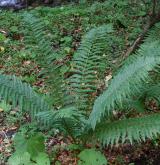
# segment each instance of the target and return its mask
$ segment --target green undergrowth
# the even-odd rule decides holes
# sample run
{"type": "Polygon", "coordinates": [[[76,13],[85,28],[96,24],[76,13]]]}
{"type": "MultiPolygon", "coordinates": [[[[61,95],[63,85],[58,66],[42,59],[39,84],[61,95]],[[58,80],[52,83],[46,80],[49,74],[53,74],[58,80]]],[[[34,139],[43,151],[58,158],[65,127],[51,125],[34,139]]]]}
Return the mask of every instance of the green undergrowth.
{"type": "MultiPolygon", "coordinates": [[[[31,13],[41,19],[43,23],[46,28],[46,33],[52,42],[53,49],[57,52],[57,58],[63,65],[62,70],[61,68],[62,74],[67,74],[67,72],[70,67],[70,61],[81,40],[82,36],[91,29],[98,26],[105,24],[112,24],[114,28],[114,32],[111,38],[109,38],[106,44],[110,49],[107,53],[109,54],[111,58],[112,64],[111,68],[116,68],[121,60],[123,53],[128,46],[132,44],[135,39],[142,30],[143,26],[148,18],[146,17],[146,13],[148,10],[148,6],[144,6],[141,1],[139,4],[135,4],[130,1],[121,3],[109,1],[104,3],[96,2],[91,5],[85,4],[87,5],[71,6],[66,6],[54,8],[46,7],[39,7],[32,9],[28,9],[27,12],[31,13]]],[[[0,52],[0,63],[1,71],[10,74],[14,73],[19,76],[22,76],[24,80],[32,84],[36,83],[37,79],[37,75],[38,69],[36,68],[35,53],[25,47],[31,47],[35,44],[25,45],[23,38],[26,37],[28,31],[26,27],[22,24],[22,16],[26,10],[16,12],[0,10],[0,34],[4,34],[6,38],[2,41],[0,41],[0,46],[4,48],[0,52]]]]}
{"type": "MultiPolygon", "coordinates": [[[[80,100],[83,96],[80,85],[83,85],[83,78],[81,81],[81,75],[78,71],[79,68],[85,68],[87,72],[91,67],[81,59],[81,52],[86,45],[84,44],[90,42],[90,35],[94,44],[97,43],[98,46],[86,51],[85,57],[92,52],[95,56],[104,49],[104,59],[107,61],[107,68],[102,68],[98,65],[96,69],[102,69],[105,75],[106,84],[100,86],[101,82],[97,82],[93,81],[93,86],[90,86],[84,89],[84,93],[88,90],[87,95],[84,95],[83,102],[76,105],[80,109],[85,107],[81,107],[87,98],[92,105],[94,100],[87,97],[91,92],[94,98],[102,91],[103,86],[108,86],[108,80],[113,77],[111,76],[123,62],[125,52],[128,48],[142,31],[148,20],[148,14],[150,11],[150,2],[144,5],[142,1],[134,3],[132,0],[126,1],[108,0],[103,3],[99,2],[96,2],[91,5],[87,4],[73,6],[73,5],[59,7],[55,8],[45,7],[41,7],[25,9],[18,12],[0,10],[0,73],[4,74],[15,75],[25,82],[29,83],[39,93],[47,93],[49,89],[53,90],[53,94],[56,94],[55,87],[52,88],[47,88],[47,76],[44,79],[42,70],[44,61],[44,66],[46,66],[45,60],[41,61],[36,60],[41,57],[41,52],[36,52],[37,42],[39,47],[43,46],[43,43],[36,41],[36,37],[41,38],[36,33],[36,28],[41,32],[42,29],[44,36],[48,37],[48,41],[46,45],[51,41],[51,45],[54,53],[55,62],[58,69],[58,74],[61,79],[62,76],[64,82],[69,79],[71,85],[76,94],[75,100],[80,100]],[[35,25],[36,19],[27,27],[25,21],[26,12],[32,15],[32,18],[38,18],[40,22],[40,28],[35,25]],[[100,41],[95,37],[94,39],[92,28],[98,27],[102,25],[105,25],[99,33],[100,37],[100,41]],[[101,43],[105,33],[105,26],[109,27],[108,33],[112,34],[108,36],[105,45],[99,46],[101,43]],[[80,43],[85,34],[90,31],[80,47],[80,43]],[[75,78],[79,84],[79,89],[74,84],[75,78]],[[32,32],[38,36],[32,38],[32,32]],[[28,27],[33,25],[34,30],[28,28],[28,27]],[[27,37],[30,39],[29,42],[25,42],[27,37]],[[99,89],[93,90],[94,85],[99,89]],[[74,52],[78,49],[77,53],[74,52]]],[[[16,151],[9,160],[10,164],[13,165],[17,161],[17,165],[21,164],[25,160],[27,164],[36,164],[41,165],[43,161],[47,165],[48,165],[51,158],[46,154],[44,144],[57,130],[51,130],[51,135],[47,137],[36,133],[41,130],[35,126],[32,127],[34,133],[30,135],[28,130],[22,134],[17,134],[14,146],[16,151]],[[23,155],[19,156],[23,145],[23,155]],[[36,147],[39,151],[33,151],[36,147]]],[[[30,92],[30,94],[21,97],[13,90],[11,95],[6,95],[6,99],[16,97],[14,105],[17,105],[18,99],[21,99],[22,109],[29,108],[31,110],[39,111],[43,109],[50,109],[42,106],[48,105],[33,92],[30,87],[26,85],[24,93],[30,92]],[[35,99],[35,104],[39,106],[32,107],[30,103],[35,99]]],[[[107,164],[107,161],[103,154],[99,152],[99,149],[92,149],[85,147],[88,149],[81,149],[78,145],[78,151],[76,154],[78,158],[78,165],[84,165],[91,164],[97,160],[97,164],[107,164]]],[[[15,117],[11,118],[9,117],[14,115],[8,111],[16,111],[11,107],[7,107],[5,103],[3,103],[0,108],[3,110],[7,117],[6,123],[15,123],[20,125],[31,121],[26,111],[25,117],[17,109],[14,116],[15,117]]],[[[62,111],[57,118],[63,114],[65,118],[65,110],[72,114],[71,119],[71,123],[77,113],[74,108],[63,108],[57,102],[53,106],[62,111]]],[[[99,107],[94,106],[94,110],[90,119],[93,129],[103,116],[96,111],[99,107]],[[95,119],[97,116],[97,122],[95,119]]],[[[99,131],[98,138],[109,144],[110,140],[101,139],[101,135],[106,132],[97,129],[103,127],[108,129],[113,127],[108,122],[108,127],[102,125],[98,125],[96,129],[99,131]]],[[[18,89],[20,92],[22,88],[21,80],[11,77],[6,77],[6,82],[13,79],[20,84],[18,89]]],[[[104,112],[111,108],[106,106],[106,99],[101,99],[104,103],[102,108],[104,112]]],[[[118,125],[122,131],[121,127],[126,123],[122,121],[121,125],[114,123],[117,129],[118,125]]],[[[48,118],[56,117],[57,113],[48,114],[48,118]]],[[[105,61],[98,61],[98,57],[96,60],[98,64],[106,63],[105,61]]],[[[96,61],[94,56],[89,59],[92,62],[96,61]]],[[[7,84],[7,85],[13,87],[14,81],[7,84]]],[[[120,104],[121,102],[121,92],[115,99],[120,98],[120,104]]],[[[127,120],[133,125],[136,120],[127,120]]],[[[140,63],[143,67],[143,59],[139,59],[140,63]]],[[[94,70],[93,70],[95,75],[102,77],[94,70]]],[[[114,139],[111,143],[118,142],[119,140],[114,139]]],[[[119,82],[119,77],[112,83],[119,82]]],[[[55,80],[58,87],[60,81],[55,80]]],[[[91,105],[88,105],[87,109],[91,110],[91,105]]],[[[5,77],[2,77],[2,83],[4,83],[5,77]]],[[[45,94],[45,100],[50,101],[45,94]]],[[[149,57],[146,61],[147,62],[151,61],[149,57]]],[[[80,114],[79,118],[85,119],[80,114]]],[[[80,126],[78,121],[75,126],[80,126]]],[[[42,40],[45,44],[45,38],[42,38],[42,40]]],[[[102,98],[106,95],[105,93],[100,97],[102,98]]],[[[77,144],[74,145],[76,146],[74,150],[77,150],[77,144]]],[[[45,135],[50,133],[44,131],[45,135]]],[[[66,126],[65,121],[62,125],[66,126]]],[[[143,124],[141,120],[139,125],[143,124]]],[[[140,134],[137,130],[137,136],[140,134]]],[[[119,139],[122,133],[119,133],[119,139]]],[[[69,130],[70,133],[70,128],[64,128],[69,130]]],[[[47,51],[45,47],[43,51],[47,51]]],[[[49,74],[53,70],[49,70],[49,74]]],[[[56,96],[59,97],[59,92],[56,96]]],[[[40,114],[45,116],[45,113],[40,114]]],[[[112,130],[109,134],[112,135],[112,130]]],[[[139,78],[136,83],[138,84],[139,78]]]]}

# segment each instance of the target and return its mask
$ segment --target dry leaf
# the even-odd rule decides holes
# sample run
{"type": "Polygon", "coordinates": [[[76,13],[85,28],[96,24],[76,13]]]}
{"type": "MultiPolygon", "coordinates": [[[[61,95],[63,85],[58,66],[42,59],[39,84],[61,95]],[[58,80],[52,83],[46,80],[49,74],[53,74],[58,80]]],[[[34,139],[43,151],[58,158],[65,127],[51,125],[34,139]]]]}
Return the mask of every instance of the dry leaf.
{"type": "Polygon", "coordinates": [[[105,77],[105,82],[107,88],[108,86],[108,82],[112,77],[112,75],[108,75],[105,77]]]}
{"type": "Polygon", "coordinates": [[[2,52],[6,49],[4,47],[0,46],[0,52],[2,52]]]}

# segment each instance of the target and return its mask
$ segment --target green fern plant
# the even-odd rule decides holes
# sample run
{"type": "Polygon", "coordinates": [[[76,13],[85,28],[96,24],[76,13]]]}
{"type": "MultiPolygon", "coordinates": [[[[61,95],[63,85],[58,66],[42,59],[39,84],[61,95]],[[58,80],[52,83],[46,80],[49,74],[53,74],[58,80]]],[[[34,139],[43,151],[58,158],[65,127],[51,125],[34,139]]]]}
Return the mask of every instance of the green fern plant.
{"type": "Polygon", "coordinates": [[[152,139],[159,135],[160,129],[159,125],[160,123],[160,114],[155,113],[157,114],[152,114],[143,116],[141,117],[131,118],[114,121],[102,122],[99,124],[97,126],[93,134],[93,137],[100,140],[105,147],[105,145],[109,145],[113,146],[115,144],[130,142],[132,145],[134,141],[142,142],[149,138],[150,139],[152,139]]]}
{"type": "MultiPolygon", "coordinates": [[[[57,62],[56,57],[56,52],[53,51],[49,40],[46,39],[46,32],[45,28],[42,23],[43,22],[32,15],[27,13],[23,17],[24,22],[27,27],[29,32],[26,39],[27,45],[29,45],[28,49],[35,51],[37,55],[36,62],[43,68],[42,73],[47,80],[47,83],[49,87],[49,92],[53,99],[54,99],[52,103],[54,107],[51,105],[47,107],[47,103],[43,100],[44,104],[39,102],[33,103],[33,106],[30,101],[30,108],[26,101],[24,104],[24,100],[19,97],[11,97],[13,104],[13,106],[19,105],[24,107],[21,108],[33,113],[32,116],[38,118],[38,121],[42,123],[47,127],[53,126],[74,136],[71,137],[79,136],[83,131],[84,126],[86,122],[86,118],[79,109],[79,106],[70,105],[66,105],[65,91],[65,81],[63,77],[60,72],[60,66],[57,62]],[[56,111],[53,109],[59,109],[61,110],[56,111]],[[44,107],[38,107],[42,104],[44,107]],[[59,108],[63,107],[65,108],[59,108]]],[[[86,89],[91,87],[92,89],[94,85],[94,92],[97,84],[96,81],[97,77],[94,75],[90,77],[90,73],[97,72],[97,76],[99,70],[105,70],[105,65],[103,53],[105,48],[105,39],[108,33],[112,32],[111,24],[107,26],[103,26],[90,31],[85,37],[78,51],[73,60],[74,69],[71,71],[74,72],[73,77],[69,78],[70,83],[68,89],[74,89],[74,91],[69,93],[71,98],[76,98],[76,100],[72,102],[77,103],[77,99],[80,95],[78,88],[80,89],[82,87],[75,88],[75,82],[78,85],[83,82],[83,77],[85,74],[85,86],[88,86],[82,89],[83,97],[78,100],[81,104],[84,100],[84,96],[87,95],[88,100],[92,92],[86,89]],[[77,79],[72,82],[74,76],[77,79]],[[81,69],[84,65],[84,70],[81,71],[81,69]],[[83,65],[83,60],[87,61],[83,65]],[[100,63],[102,60],[103,64],[100,63]]],[[[15,77],[16,81],[11,81],[11,88],[14,88],[16,94],[16,89],[20,90],[22,95],[27,95],[27,91],[32,89],[28,86],[29,89],[25,89],[27,85],[16,78],[15,77]],[[18,88],[18,84],[16,82],[20,84],[20,88],[18,88]]],[[[9,91],[5,91],[6,97],[3,92],[3,90],[1,94],[8,102],[9,91]]],[[[33,99],[33,94],[28,95],[31,97],[29,101],[33,99]]],[[[32,93],[36,93],[32,91],[32,93]]]]}
{"type": "MultiPolygon", "coordinates": [[[[56,61],[57,54],[52,49],[50,40],[47,40],[46,34],[46,30],[42,22],[42,20],[38,19],[31,14],[25,13],[23,19],[28,29],[26,41],[29,46],[27,49],[30,49],[30,44],[34,45],[33,49],[37,54],[36,60],[43,69],[42,74],[47,78],[47,82],[50,89],[50,93],[53,97],[53,105],[56,105],[56,108],[67,106],[69,104],[73,104],[73,106],[69,106],[69,108],[63,108],[69,113],[68,109],[73,109],[81,110],[82,106],[85,111],[89,103],[93,102],[93,101],[91,96],[93,92],[96,92],[97,84],[98,86],[97,78],[102,76],[98,73],[103,72],[104,74],[106,65],[106,56],[104,56],[106,46],[104,45],[109,33],[113,32],[112,25],[105,25],[94,29],[89,32],[84,38],[82,42],[80,47],[74,56],[71,65],[72,67],[71,72],[74,74],[68,79],[66,81],[60,71],[61,66],[57,64],[57,59],[56,61]]],[[[54,121],[52,116],[56,116],[55,113],[58,114],[54,111],[46,111],[37,115],[38,116],[49,126],[52,125],[54,121]]],[[[59,113],[64,112],[63,109],[58,112],[59,113]]],[[[76,112],[78,117],[80,115],[76,112]]],[[[71,118],[75,113],[69,117],[71,118]]],[[[69,123],[74,123],[73,121],[69,123]]]]}
{"type": "MultiPolygon", "coordinates": [[[[151,114],[145,116],[134,118],[124,118],[117,120],[113,120],[114,115],[119,109],[123,109],[124,105],[129,103],[128,100],[134,100],[141,92],[141,96],[148,98],[150,97],[160,99],[153,92],[159,88],[158,84],[153,84],[151,78],[153,77],[151,72],[156,71],[160,63],[160,52],[159,41],[149,42],[147,40],[135,54],[130,56],[119,70],[111,81],[109,87],[98,97],[94,103],[93,109],[87,121],[87,116],[82,113],[88,110],[90,103],[92,93],[96,92],[97,84],[97,78],[101,79],[99,72],[104,72],[106,63],[104,60],[103,53],[105,49],[105,39],[112,30],[111,26],[104,26],[93,29],[85,36],[80,47],[76,53],[72,61],[72,71],[73,74],[69,79],[65,80],[59,72],[59,66],[56,62],[56,54],[51,52],[53,51],[48,40],[45,45],[42,43],[46,41],[46,36],[44,28],[40,21],[31,15],[27,15],[24,22],[28,24],[29,29],[33,28],[32,33],[35,39],[35,44],[38,45],[36,50],[38,54],[37,61],[44,69],[44,74],[46,77],[49,84],[49,89],[53,89],[50,93],[54,95],[55,99],[53,104],[49,105],[32,90],[30,86],[22,82],[13,76],[0,75],[0,94],[2,98],[8,102],[10,102],[15,106],[19,105],[21,109],[31,113],[32,117],[36,117],[40,123],[42,123],[48,127],[52,126],[72,136],[73,139],[79,137],[83,140],[89,139],[95,137],[103,143],[108,145],[126,141],[128,139],[131,143],[135,140],[141,141],[147,138],[152,138],[159,133],[159,115],[151,114]],[[65,104],[64,97],[66,93],[64,91],[73,99],[71,104],[65,104]],[[68,84],[63,82],[68,81],[68,84]],[[55,101],[57,99],[62,101],[55,101]],[[56,79],[53,78],[57,75],[56,79]],[[129,123],[128,127],[126,123],[129,123]],[[143,91],[143,86],[145,87],[143,91]]],[[[153,35],[149,35],[150,38],[153,35]]]]}
{"type": "MultiPolygon", "coordinates": [[[[66,79],[61,71],[62,64],[58,59],[58,54],[53,49],[46,29],[43,23],[43,20],[39,19],[31,14],[25,13],[23,17],[24,24],[28,30],[25,36],[26,49],[35,52],[36,56],[35,60],[42,69],[40,74],[46,80],[48,93],[51,98],[51,105],[38,95],[30,86],[14,76],[4,75],[0,74],[0,99],[4,100],[14,107],[18,106],[19,109],[30,114],[32,119],[36,119],[38,123],[48,129],[53,127],[66,135],[70,135],[75,143],[81,143],[92,142],[98,141],[104,145],[111,145],[128,142],[132,144],[136,141],[141,142],[149,138],[151,139],[159,135],[160,131],[160,113],[154,113],[152,110],[148,111],[146,103],[151,100],[155,100],[159,109],[160,95],[159,73],[160,55],[159,36],[160,24],[157,24],[148,34],[137,52],[129,57],[124,64],[115,74],[110,82],[108,87],[95,99],[96,95],[98,94],[97,89],[104,80],[104,73],[109,61],[107,43],[113,30],[111,25],[105,25],[91,30],[83,38],[79,48],[71,61],[71,76],[66,79]],[[128,115],[129,112],[133,112],[131,116],[128,115]],[[118,117],[118,113],[123,114],[118,117]],[[91,110],[93,104],[93,110],[91,110]]],[[[20,151],[15,153],[9,160],[9,164],[13,165],[28,164],[50,164],[48,156],[44,152],[44,140],[38,137],[22,138],[17,139],[18,144],[15,145],[16,149],[20,151]],[[35,148],[42,152],[35,154],[35,148]],[[22,147],[24,152],[23,154],[20,153],[22,147]]],[[[107,164],[106,158],[95,149],[86,149],[78,155],[79,158],[78,165],[87,164],[107,164]]],[[[113,8],[119,8],[119,4],[125,7],[128,2],[107,2],[105,3],[112,3],[113,8]]],[[[111,22],[119,21],[123,23],[124,14],[118,18],[116,14],[111,20],[111,22]]],[[[100,4],[93,6],[96,13],[98,11],[97,7],[106,7],[100,4]]]]}

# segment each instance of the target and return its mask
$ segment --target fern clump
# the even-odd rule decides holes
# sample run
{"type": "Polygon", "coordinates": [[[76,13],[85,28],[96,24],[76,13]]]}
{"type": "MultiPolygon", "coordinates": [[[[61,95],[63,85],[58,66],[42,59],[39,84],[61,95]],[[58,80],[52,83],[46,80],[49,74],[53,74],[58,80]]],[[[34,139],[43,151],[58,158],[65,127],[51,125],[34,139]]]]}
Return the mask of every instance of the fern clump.
{"type": "Polygon", "coordinates": [[[159,114],[149,114],[145,115],[146,109],[145,102],[149,99],[154,99],[159,103],[159,84],[154,80],[154,76],[156,75],[159,68],[160,60],[160,50],[158,38],[154,37],[155,41],[151,42],[150,37],[155,36],[159,28],[158,24],[150,33],[138,51],[127,59],[122,67],[118,70],[106,89],[94,102],[97,92],[99,82],[103,81],[105,71],[109,62],[107,46],[106,46],[109,36],[112,35],[113,29],[111,24],[101,26],[93,29],[86,34],[83,39],[77,52],[75,53],[71,62],[71,69],[67,78],[60,72],[61,66],[56,59],[57,55],[55,51],[52,48],[50,40],[47,40],[45,26],[44,28],[42,21],[30,14],[25,14],[24,21],[30,32],[25,41],[34,45],[32,49],[37,52],[36,62],[41,66],[42,70],[41,75],[43,75],[48,85],[48,92],[53,100],[51,106],[47,103],[34,92],[29,85],[23,83],[18,79],[13,76],[0,75],[0,93],[2,98],[8,102],[10,102],[15,106],[19,105],[21,109],[31,113],[32,117],[37,117],[38,121],[48,128],[54,127],[65,134],[69,134],[75,142],[79,138],[83,141],[93,138],[107,145],[128,141],[132,143],[135,140],[142,141],[148,138],[152,138],[160,132],[159,127],[159,114]],[[140,116],[136,116],[131,118],[126,117],[124,112],[124,117],[114,119],[115,116],[120,110],[123,114],[123,109],[128,108],[132,109],[135,102],[140,103],[143,101],[143,113],[137,112],[140,116]],[[93,109],[90,115],[87,114],[90,112],[93,101],[93,109]]]}

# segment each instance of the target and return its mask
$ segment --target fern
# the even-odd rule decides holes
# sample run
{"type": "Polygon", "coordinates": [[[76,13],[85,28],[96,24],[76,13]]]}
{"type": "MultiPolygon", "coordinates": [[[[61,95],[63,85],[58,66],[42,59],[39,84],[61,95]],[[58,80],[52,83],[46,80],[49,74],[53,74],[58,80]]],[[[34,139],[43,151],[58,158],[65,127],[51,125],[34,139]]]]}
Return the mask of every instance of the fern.
{"type": "Polygon", "coordinates": [[[149,43],[159,40],[160,36],[160,32],[159,34],[160,28],[160,23],[157,23],[148,33],[145,39],[145,42],[149,42],[149,43]]]}
{"type": "Polygon", "coordinates": [[[60,71],[61,65],[56,61],[57,53],[53,51],[51,46],[51,42],[47,36],[45,27],[44,26],[42,20],[39,19],[35,17],[31,14],[25,13],[23,17],[24,22],[28,29],[29,35],[27,32],[26,37],[26,41],[27,45],[29,45],[28,49],[31,49],[32,51],[36,51],[37,57],[36,56],[36,61],[43,69],[41,73],[46,80],[47,78],[47,83],[49,87],[49,89],[48,90],[53,100],[53,105],[56,107],[62,107],[60,106],[64,105],[64,78],[60,71]],[[32,45],[32,46],[30,45],[31,43],[32,45]]]}
{"type": "Polygon", "coordinates": [[[160,114],[150,114],[152,115],[147,115],[143,117],[132,118],[119,120],[118,121],[106,122],[99,124],[97,126],[93,134],[94,134],[94,138],[99,139],[103,144],[104,145],[111,145],[121,143],[128,141],[132,144],[134,141],[135,140],[139,142],[144,141],[148,138],[152,139],[160,133],[160,126],[159,128],[160,122],[160,114]]]}
{"type": "MultiPolygon", "coordinates": [[[[159,106],[160,100],[160,84],[158,83],[156,84],[154,80],[150,80],[152,81],[147,82],[147,84],[143,84],[137,93],[132,97],[128,99],[124,100],[123,105],[119,107],[117,107],[117,109],[124,110],[128,110],[130,111],[134,109],[135,110],[139,113],[142,113],[147,112],[148,108],[147,105],[150,100],[156,101],[155,104],[156,102],[158,107],[159,106]]],[[[157,77],[157,74],[154,75],[157,77]]]]}
{"type": "Polygon", "coordinates": [[[147,83],[146,82],[149,77],[149,71],[153,70],[160,62],[160,51],[159,44],[158,42],[154,42],[150,44],[143,45],[136,55],[130,57],[127,61],[125,65],[120,69],[118,73],[111,82],[111,83],[108,89],[100,96],[96,100],[94,105],[93,110],[90,116],[90,122],[93,128],[95,128],[96,124],[97,123],[101,121],[103,116],[110,113],[115,107],[115,105],[122,105],[125,98],[129,97],[133,95],[139,91],[139,89],[143,83],[147,83]]]}
{"type": "Polygon", "coordinates": [[[105,42],[107,37],[107,33],[109,33],[113,31],[111,25],[105,25],[97,28],[95,28],[88,32],[85,37],[84,37],[80,46],[78,50],[75,54],[73,60],[72,67],[73,67],[72,71],[74,72],[73,76],[69,79],[71,86],[73,94],[75,97],[75,102],[79,108],[84,109],[88,108],[89,103],[89,99],[91,103],[92,102],[90,97],[92,93],[96,92],[97,88],[97,79],[101,78],[99,73],[104,73],[106,66],[106,60],[104,56],[104,51],[106,47],[105,42]]]}
{"type": "Polygon", "coordinates": [[[77,112],[77,110],[73,107],[67,107],[58,111],[55,111],[52,107],[48,105],[48,103],[43,100],[42,97],[38,96],[27,83],[22,83],[19,79],[14,76],[0,75],[0,97],[9,103],[11,102],[13,107],[19,106],[18,107],[24,112],[29,112],[33,118],[37,119],[40,124],[48,128],[51,126],[60,130],[61,131],[68,133],[71,135],[78,136],[82,131],[84,127],[84,122],[86,121],[83,115],[77,112]]]}
{"type": "Polygon", "coordinates": [[[47,129],[54,127],[55,128],[66,134],[68,134],[74,138],[81,135],[83,133],[85,125],[87,121],[84,115],[74,107],[68,106],[70,107],[66,107],[57,111],[46,111],[38,113],[37,116],[39,120],[47,129]]]}
{"type": "MultiPolygon", "coordinates": [[[[110,25],[106,25],[93,29],[84,37],[80,47],[73,57],[71,73],[74,73],[68,80],[68,93],[69,97],[74,97],[71,101],[76,104],[72,105],[66,106],[66,99],[65,92],[66,86],[64,76],[60,73],[61,65],[57,60],[57,54],[52,50],[51,43],[47,36],[47,33],[42,21],[31,14],[25,14],[23,19],[28,29],[29,33],[28,38],[26,35],[26,41],[29,45],[28,49],[34,50],[37,54],[36,61],[41,67],[43,69],[41,73],[47,81],[49,87],[48,90],[53,99],[53,104],[57,111],[53,110],[49,105],[32,90],[30,86],[13,76],[0,75],[0,96],[9,103],[11,101],[14,106],[18,106],[24,111],[30,112],[33,117],[37,117],[39,121],[47,127],[53,127],[68,134],[74,138],[80,137],[82,140],[85,135],[89,136],[91,131],[92,138],[100,140],[104,144],[110,145],[128,140],[132,143],[135,140],[141,141],[147,138],[152,138],[160,132],[159,127],[159,114],[154,114],[138,118],[120,119],[116,121],[112,121],[109,115],[111,115],[113,111],[120,107],[124,107],[125,104],[134,97],[135,101],[140,101],[140,98],[145,95],[145,99],[150,97],[159,101],[159,95],[155,91],[155,90],[159,91],[159,85],[152,86],[150,79],[150,71],[157,70],[158,66],[160,63],[160,49],[158,41],[152,42],[146,39],[146,41],[150,43],[142,45],[140,49],[136,54],[129,57],[126,61],[123,67],[119,69],[106,91],[96,99],[89,120],[86,120],[86,116],[80,110],[89,111],[94,98],[91,96],[97,94],[97,89],[102,78],[106,68],[106,59],[103,55],[106,50],[106,39],[112,31],[112,27],[110,25]],[[145,89],[144,92],[142,87],[147,84],[149,84],[151,88],[145,89]],[[142,93],[138,98],[137,96],[142,92],[142,93]]],[[[149,35],[149,37],[156,36],[154,30],[149,35]]]]}
{"type": "Polygon", "coordinates": [[[51,108],[42,98],[36,94],[28,84],[20,82],[22,81],[20,80],[14,76],[0,75],[0,97],[4,99],[5,101],[10,102],[11,102],[14,107],[19,106],[19,107],[21,110],[29,112],[32,116],[33,118],[38,112],[45,111],[49,111],[51,108]]]}
{"type": "Polygon", "coordinates": [[[0,75],[0,97],[4,100],[9,103],[12,103],[13,108],[14,107],[18,106],[23,112],[27,112],[32,115],[32,119],[37,119],[38,122],[43,126],[50,128],[51,126],[69,134],[74,136],[78,136],[82,133],[84,126],[84,122],[86,121],[83,115],[77,112],[77,110],[73,107],[67,107],[58,111],[55,111],[48,103],[43,100],[43,98],[37,95],[28,84],[24,83],[22,83],[19,79],[14,76],[0,75]]]}
{"type": "Polygon", "coordinates": [[[149,99],[155,99],[159,104],[160,102],[160,84],[159,83],[157,84],[152,85],[148,90],[147,88],[146,94],[146,98],[149,99]]]}

